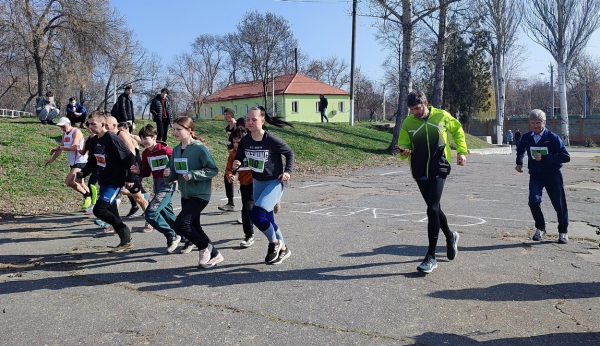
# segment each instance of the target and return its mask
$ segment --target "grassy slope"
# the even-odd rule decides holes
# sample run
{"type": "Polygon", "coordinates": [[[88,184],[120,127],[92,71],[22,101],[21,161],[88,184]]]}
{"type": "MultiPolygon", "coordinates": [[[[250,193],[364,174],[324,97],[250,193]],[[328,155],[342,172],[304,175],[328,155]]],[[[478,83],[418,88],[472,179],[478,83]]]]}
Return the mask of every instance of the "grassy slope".
{"type": "MultiPolygon", "coordinates": [[[[0,215],[7,214],[26,215],[55,212],[69,212],[78,210],[81,200],[78,194],[64,185],[64,179],[68,171],[65,154],[61,156],[49,167],[44,167],[44,163],[49,157],[49,150],[57,145],[61,138],[60,128],[53,126],[43,126],[33,118],[13,119],[0,119],[0,215]]],[[[271,131],[286,141],[295,150],[295,175],[330,174],[342,174],[350,169],[393,164],[399,164],[398,159],[386,153],[385,149],[389,146],[392,136],[391,131],[375,129],[371,124],[359,124],[353,127],[343,124],[317,124],[297,123],[294,128],[277,129],[270,127],[271,131]]],[[[196,124],[196,132],[206,140],[221,172],[224,170],[228,153],[226,149],[225,125],[224,121],[208,120],[198,120],[196,124]]],[[[469,148],[487,146],[484,142],[468,135],[469,148]]],[[[220,187],[222,183],[221,174],[213,180],[213,187],[220,187]]],[[[151,180],[145,179],[145,185],[150,192],[151,180]]],[[[169,134],[169,145],[177,145],[169,134]]],[[[148,122],[140,121],[136,125],[140,126],[148,122]]]]}

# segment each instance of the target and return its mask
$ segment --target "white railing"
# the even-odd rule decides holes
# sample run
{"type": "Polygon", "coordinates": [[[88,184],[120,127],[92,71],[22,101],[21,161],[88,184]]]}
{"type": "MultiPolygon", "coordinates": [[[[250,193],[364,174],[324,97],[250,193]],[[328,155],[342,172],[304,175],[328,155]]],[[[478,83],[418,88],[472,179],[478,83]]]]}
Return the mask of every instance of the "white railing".
{"type": "Polygon", "coordinates": [[[0,109],[0,117],[16,118],[23,117],[33,117],[34,115],[33,113],[29,112],[5,109],[0,109]]]}

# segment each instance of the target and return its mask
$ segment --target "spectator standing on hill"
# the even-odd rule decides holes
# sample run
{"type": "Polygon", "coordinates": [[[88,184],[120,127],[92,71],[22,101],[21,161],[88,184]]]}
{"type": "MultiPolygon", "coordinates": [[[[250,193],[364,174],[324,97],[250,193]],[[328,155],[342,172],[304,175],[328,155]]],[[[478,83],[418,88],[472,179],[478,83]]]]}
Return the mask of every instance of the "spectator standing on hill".
{"type": "Polygon", "coordinates": [[[318,96],[320,97],[319,106],[318,106],[321,116],[321,122],[324,122],[324,118],[327,122],[329,122],[328,118],[326,115],[326,111],[328,106],[328,102],[327,98],[323,95],[318,96]]]}
{"type": "Polygon", "coordinates": [[[150,112],[153,117],[154,122],[156,123],[157,139],[158,140],[166,143],[167,139],[168,129],[171,124],[172,120],[171,115],[171,106],[168,97],[169,92],[167,88],[163,88],[159,94],[152,100],[150,108],[150,112]]]}
{"type": "Polygon", "coordinates": [[[529,119],[532,131],[524,134],[517,148],[516,170],[522,173],[523,159],[526,152],[528,159],[528,166],[530,178],[529,183],[529,206],[535,223],[536,231],[531,240],[540,241],[546,233],[546,227],[543,213],[541,209],[542,190],[545,188],[557,215],[559,236],[558,243],[563,244],[568,243],[568,212],[562,174],[560,170],[563,164],[570,161],[570,156],[559,136],[545,128],[546,120],[546,114],[537,108],[530,112],[529,119]]]}
{"type": "Polygon", "coordinates": [[[111,111],[111,115],[117,119],[117,123],[120,122],[128,122],[132,124],[132,126],[135,121],[134,116],[134,108],[131,96],[132,94],[132,86],[127,86],[122,94],[118,98],[116,106],[113,107],[113,111],[111,111]]]}

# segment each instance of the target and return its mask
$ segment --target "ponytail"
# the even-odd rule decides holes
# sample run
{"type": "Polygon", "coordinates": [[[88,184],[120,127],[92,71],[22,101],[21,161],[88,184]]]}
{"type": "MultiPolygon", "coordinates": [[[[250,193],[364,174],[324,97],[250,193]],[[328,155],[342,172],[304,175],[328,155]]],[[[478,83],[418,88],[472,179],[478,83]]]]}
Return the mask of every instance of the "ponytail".
{"type": "MultiPolygon", "coordinates": [[[[265,117],[265,122],[269,124],[279,128],[283,128],[285,126],[289,126],[293,128],[294,126],[289,122],[285,121],[283,117],[278,116],[274,116],[274,117],[269,115],[264,107],[260,106],[256,107],[253,107],[249,110],[258,110],[261,112],[261,116],[265,117]]],[[[263,129],[266,129],[264,125],[263,124],[263,129]]]]}

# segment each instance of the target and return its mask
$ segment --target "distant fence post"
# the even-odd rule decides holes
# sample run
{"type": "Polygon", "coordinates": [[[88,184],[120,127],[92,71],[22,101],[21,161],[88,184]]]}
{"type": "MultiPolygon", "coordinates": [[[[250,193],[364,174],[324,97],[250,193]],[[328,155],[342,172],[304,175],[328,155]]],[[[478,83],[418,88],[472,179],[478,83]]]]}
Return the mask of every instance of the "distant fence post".
{"type": "Polygon", "coordinates": [[[33,113],[14,110],[4,109],[0,109],[0,117],[7,118],[31,117],[35,116],[34,115],[33,113]]]}

